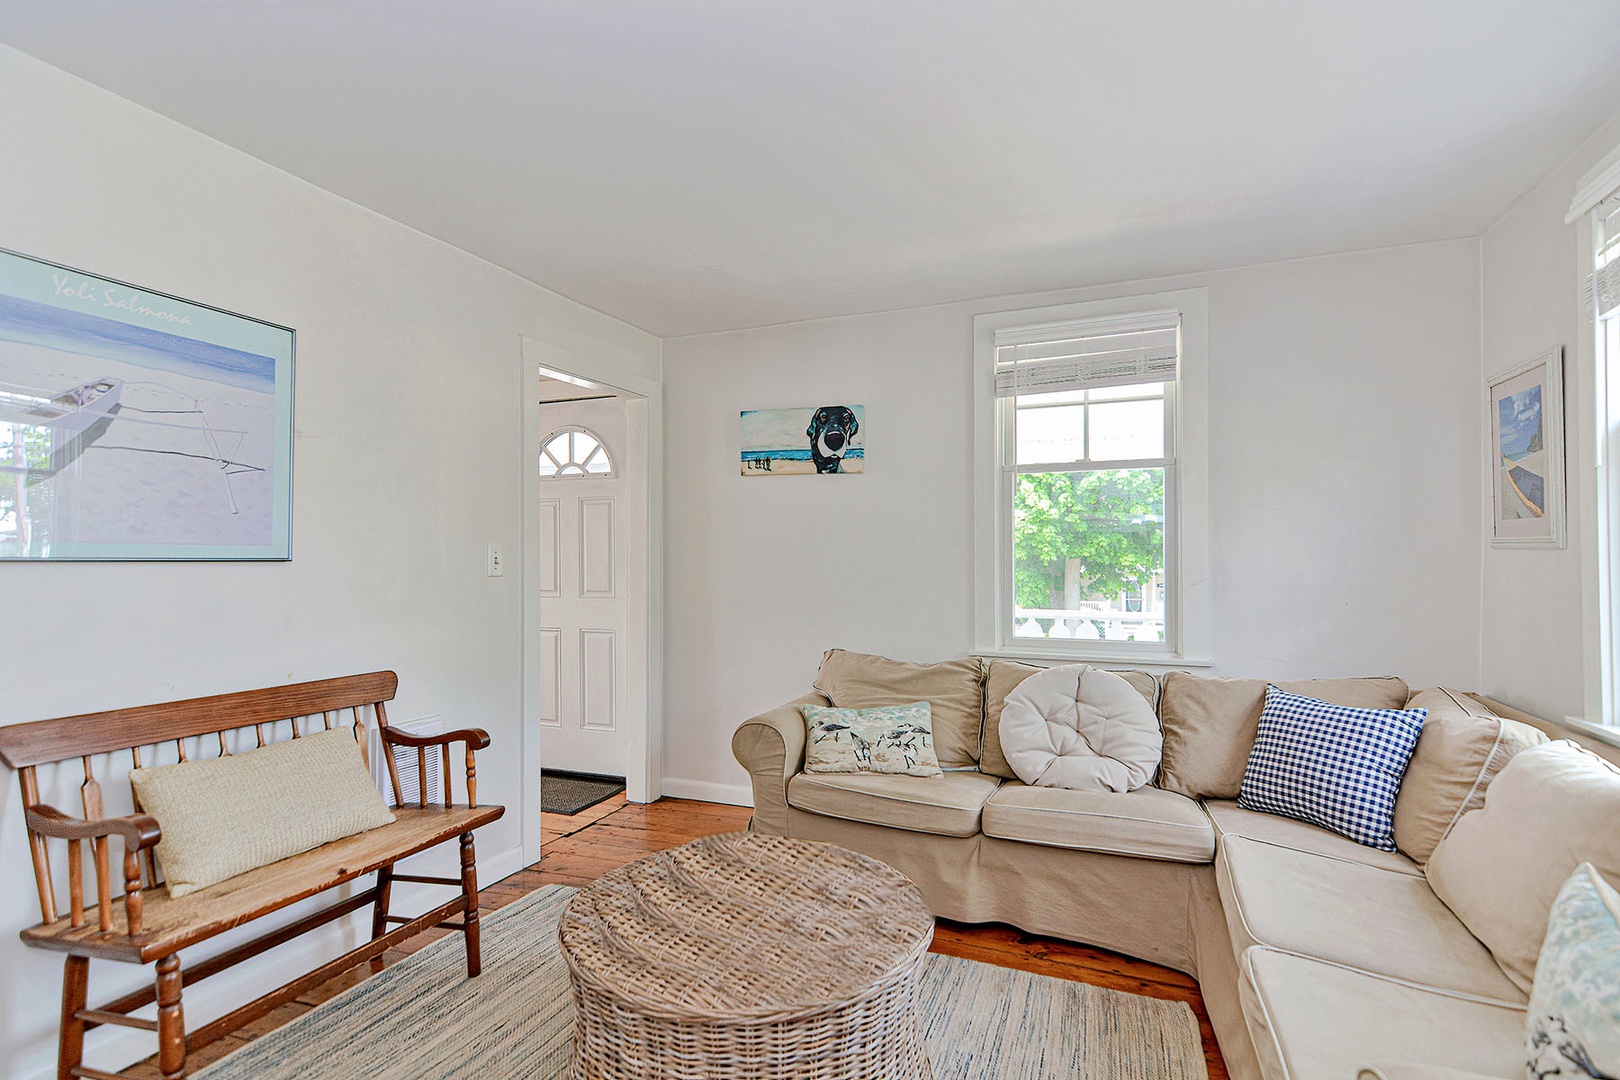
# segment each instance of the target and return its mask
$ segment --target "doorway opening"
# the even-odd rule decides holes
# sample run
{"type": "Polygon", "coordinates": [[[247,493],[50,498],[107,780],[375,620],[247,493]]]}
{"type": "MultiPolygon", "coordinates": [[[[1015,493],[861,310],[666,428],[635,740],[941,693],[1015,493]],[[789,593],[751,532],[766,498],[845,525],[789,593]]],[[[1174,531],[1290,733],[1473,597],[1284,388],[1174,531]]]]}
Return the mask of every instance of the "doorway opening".
{"type": "Polygon", "coordinates": [[[628,402],[613,393],[581,396],[581,388],[542,376],[538,407],[543,435],[532,482],[539,484],[540,662],[541,704],[539,718],[543,768],[624,779],[628,774],[630,721],[628,714],[630,533],[637,527],[627,490],[636,466],[628,461],[628,402]]]}
{"type": "Polygon", "coordinates": [[[582,813],[621,790],[630,802],[657,799],[660,737],[655,730],[656,588],[653,504],[658,387],[625,387],[602,379],[590,358],[524,338],[523,639],[524,701],[524,848],[526,857],[538,859],[543,813],[582,813]]]}

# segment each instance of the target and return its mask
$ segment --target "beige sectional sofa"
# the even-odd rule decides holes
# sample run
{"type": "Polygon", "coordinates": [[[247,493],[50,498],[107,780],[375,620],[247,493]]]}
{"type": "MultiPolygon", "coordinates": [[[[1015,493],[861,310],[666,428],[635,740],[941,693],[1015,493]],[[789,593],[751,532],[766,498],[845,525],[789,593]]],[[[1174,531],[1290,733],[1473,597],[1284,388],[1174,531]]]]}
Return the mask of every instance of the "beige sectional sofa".
{"type": "MultiPolygon", "coordinates": [[[[1422,865],[1408,853],[1378,851],[1302,821],[1241,809],[1236,799],[1266,683],[1120,671],[1156,709],[1165,739],[1164,761],[1153,784],[1122,795],[1025,786],[1007,768],[995,729],[1006,694],[1034,667],[973,658],[921,666],[833,650],[825,656],[814,692],[742,723],[733,734],[733,753],[751,774],[757,831],[838,843],[891,863],[919,883],[937,915],[960,922],[1005,922],[1031,932],[1098,945],[1195,975],[1231,1075],[1246,1080],[1353,1080],[1359,1075],[1397,1080],[1522,1076],[1526,996],[1428,885],[1422,865]],[[943,776],[804,773],[804,704],[862,707],[901,703],[930,700],[943,776]]],[[[1569,738],[1571,733],[1485,698],[1431,690],[1419,701],[1433,709],[1397,807],[1397,836],[1424,858],[1465,807],[1482,802],[1484,786],[1525,736],[1569,738]],[[1468,752],[1471,784],[1436,778],[1468,752]],[[1455,732],[1499,731],[1495,743],[1471,748],[1455,732]]],[[[1289,682],[1282,688],[1349,705],[1404,708],[1410,694],[1399,678],[1289,682]]],[[[1576,740],[1616,761],[1616,749],[1576,740]]]]}

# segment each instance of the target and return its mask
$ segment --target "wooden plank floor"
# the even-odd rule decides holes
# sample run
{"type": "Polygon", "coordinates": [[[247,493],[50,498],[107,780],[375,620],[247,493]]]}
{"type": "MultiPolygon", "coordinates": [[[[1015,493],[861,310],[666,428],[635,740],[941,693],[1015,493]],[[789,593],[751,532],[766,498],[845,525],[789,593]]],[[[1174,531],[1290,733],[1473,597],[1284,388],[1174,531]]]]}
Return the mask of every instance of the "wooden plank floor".
{"type": "MultiPolygon", "coordinates": [[[[574,816],[542,814],[542,859],[537,863],[480,891],[480,910],[487,914],[546,884],[584,886],[609,870],[648,853],[669,848],[701,836],[747,828],[749,809],[687,800],[665,799],[646,805],[628,803],[622,793],[574,816]]],[[[1210,1080],[1227,1080],[1227,1072],[1216,1045],[1196,982],[1180,972],[1097,948],[1036,936],[1009,927],[964,925],[940,920],[932,948],[935,952],[1144,995],[1187,1002],[1198,1016],[1210,1080]]],[[[257,1038],[368,977],[370,968],[363,964],[258,1021],[214,1043],[188,1058],[188,1071],[194,1071],[257,1038]]],[[[391,964],[451,931],[430,930],[384,955],[391,964]]],[[[135,1080],[162,1080],[153,1057],[122,1072],[135,1080]]]]}

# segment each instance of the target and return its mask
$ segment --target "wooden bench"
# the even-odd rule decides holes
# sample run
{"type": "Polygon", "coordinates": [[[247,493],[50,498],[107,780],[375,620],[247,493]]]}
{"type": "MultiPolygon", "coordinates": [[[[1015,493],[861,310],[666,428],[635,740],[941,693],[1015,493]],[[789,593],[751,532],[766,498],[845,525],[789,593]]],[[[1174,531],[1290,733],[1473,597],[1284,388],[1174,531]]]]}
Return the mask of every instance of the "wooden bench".
{"type": "Polygon", "coordinates": [[[66,953],[58,1078],[115,1076],[82,1065],[84,1033],[105,1023],[155,1031],[163,1077],[184,1077],[188,1053],[264,1015],[332,977],[368,960],[377,971],[382,953],[423,930],[442,925],[464,934],[469,978],[480,973],[478,901],[473,830],[503,816],[503,806],[477,806],[474,751],[489,746],[488,734],[472,728],[429,737],[413,737],[389,728],[385,708],[398,686],[394,672],[374,673],[0,727],[0,760],[17,770],[43,922],[20,933],[26,944],[66,953]],[[128,755],[130,767],[159,764],[158,750],[171,744],[179,760],[261,746],[289,728],[292,737],[348,723],[366,755],[368,712],[379,729],[395,799],[395,821],[172,899],[161,885],[153,850],[162,836],[156,820],[140,811],[124,817],[104,817],[102,790],[93,770],[98,755],[128,755]],[[369,942],[187,1034],[181,1004],[181,950],[347,882],[375,873],[370,887],[250,941],[188,965],[182,980],[188,986],[329,922],[370,906],[373,928],[369,942]],[[86,1007],[90,958],[156,965],[155,984],[97,1008],[86,1007]],[[42,803],[38,766],[82,767],[82,819],[42,803]],[[417,918],[401,918],[387,912],[394,881],[455,886],[459,894],[417,918]],[[460,878],[395,874],[395,862],[459,837],[460,878]],[[48,842],[66,841],[68,902],[65,915],[57,902],[48,842]],[[415,749],[419,781],[416,793],[402,792],[392,747],[415,749]],[[465,805],[451,805],[453,743],[465,745],[465,805]],[[109,840],[122,839],[121,895],[115,897],[109,840]],[[428,778],[442,765],[444,803],[428,805],[428,778]],[[95,876],[94,895],[86,891],[83,849],[88,848],[95,876]],[[155,1020],[130,1014],[156,1003],[155,1020]]]}

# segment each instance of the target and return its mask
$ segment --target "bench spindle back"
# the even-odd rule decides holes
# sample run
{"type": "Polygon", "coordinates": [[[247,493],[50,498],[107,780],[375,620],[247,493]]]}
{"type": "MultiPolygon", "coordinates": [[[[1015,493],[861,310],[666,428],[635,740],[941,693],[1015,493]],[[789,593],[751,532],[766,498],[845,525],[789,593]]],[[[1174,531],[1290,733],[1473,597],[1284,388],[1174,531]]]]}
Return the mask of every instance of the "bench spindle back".
{"type": "MultiPolygon", "coordinates": [[[[128,750],[133,769],[143,767],[143,748],[173,743],[178,761],[189,761],[188,740],[214,735],[220,756],[229,756],[228,733],[253,728],[258,747],[267,745],[266,726],[290,720],[294,739],[313,729],[313,716],[322,716],[323,730],[331,730],[347,711],[362,755],[369,769],[368,734],[363,709],[372,709],[378,726],[387,726],[384,702],[393,698],[398,676],[387,671],[0,727],[0,759],[18,771],[25,814],[53,812],[42,802],[37,767],[81,759],[84,778],[79,794],[86,823],[104,818],[102,787],[94,772],[95,756],[128,750]]],[[[80,927],[86,920],[83,840],[88,839],[96,877],[96,915],[102,931],[113,929],[113,894],[108,835],[91,836],[67,840],[70,925],[80,927]]],[[[47,838],[30,825],[29,842],[43,923],[53,923],[59,916],[47,838]]],[[[139,933],[143,868],[138,850],[126,835],[123,884],[130,933],[139,933]]],[[[149,888],[159,883],[152,847],[146,847],[143,884],[149,888]]],[[[386,755],[396,803],[404,803],[392,754],[386,755]]],[[[451,805],[447,773],[444,805],[451,805]]]]}

